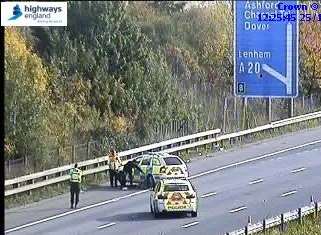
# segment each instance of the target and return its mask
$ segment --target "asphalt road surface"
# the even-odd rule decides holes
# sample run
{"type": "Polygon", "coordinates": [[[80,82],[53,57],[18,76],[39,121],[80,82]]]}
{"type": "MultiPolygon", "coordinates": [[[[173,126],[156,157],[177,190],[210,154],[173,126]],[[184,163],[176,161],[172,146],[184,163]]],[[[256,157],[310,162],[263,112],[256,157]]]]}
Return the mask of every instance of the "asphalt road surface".
{"type": "Polygon", "coordinates": [[[230,231],[241,228],[247,224],[248,215],[255,222],[307,205],[310,201],[311,194],[316,200],[321,200],[321,128],[317,128],[286,135],[233,149],[225,152],[215,153],[207,157],[200,157],[188,164],[191,175],[191,180],[197,190],[200,202],[199,206],[198,217],[194,218],[182,215],[167,215],[157,219],[150,213],[149,204],[150,191],[146,190],[131,189],[127,191],[113,190],[105,185],[99,186],[81,194],[81,201],[80,208],[75,210],[69,209],[69,198],[68,194],[29,205],[25,207],[16,208],[5,211],[5,221],[6,233],[27,235],[42,234],[120,234],[146,235],[193,234],[198,233],[204,235],[223,234],[230,231]],[[253,161],[245,161],[253,158],[253,161]],[[233,163],[242,163],[237,165],[233,163]]]}

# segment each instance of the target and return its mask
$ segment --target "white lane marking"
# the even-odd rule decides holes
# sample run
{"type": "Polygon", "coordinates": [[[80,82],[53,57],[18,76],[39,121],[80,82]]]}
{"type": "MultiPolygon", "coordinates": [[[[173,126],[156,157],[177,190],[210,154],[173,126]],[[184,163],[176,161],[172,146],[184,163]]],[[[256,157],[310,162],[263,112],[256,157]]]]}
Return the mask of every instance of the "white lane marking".
{"type": "Polygon", "coordinates": [[[208,193],[201,196],[201,198],[209,197],[210,196],[217,195],[217,192],[210,192],[212,193],[208,193]]]}
{"type": "Polygon", "coordinates": [[[116,224],[117,223],[110,223],[108,224],[99,226],[96,228],[100,229],[112,226],[116,224]]]}
{"type": "Polygon", "coordinates": [[[305,170],[307,168],[303,167],[302,168],[296,169],[291,171],[291,173],[297,173],[305,170]]]}
{"type": "Polygon", "coordinates": [[[16,231],[21,229],[24,228],[36,225],[42,223],[59,218],[72,214],[82,211],[90,209],[96,207],[111,203],[119,200],[135,196],[149,191],[148,189],[146,190],[144,190],[130,194],[120,197],[112,199],[95,204],[84,207],[66,212],[64,213],[49,217],[41,220],[26,224],[10,229],[6,230],[5,233],[8,233],[16,231]]]}
{"type": "Polygon", "coordinates": [[[259,179],[257,180],[256,180],[249,182],[249,185],[257,184],[263,182],[263,179],[259,179]]]}
{"type": "Polygon", "coordinates": [[[198,224],[200,223],[196,221],[182,226],[183,228],[187,228],[191,226],[193,226],[198,224]]]}
{"type": "Polygon", "coordinates": [[[295,190],[288,192],[281,195],[281,197],[284,197],[292,195],[298,192],[295,190]]]}
{"type": "Polygon", "coordinates": [[[312,142],[293,147],[267,154],[257,157],[246,160],[239,162],[227,165],[228,166],[225,166],[210,170],[188,177],[188,179],[192,179],[203,176],[209,174],[217,172],[223,170],[233,167],[256,161],[259,160],[274,156],[275,155],[287,152],[293,150],[297,149],[311,145],[318,143],[321,143],[321,140],[317,140],[312,142]]]}
{"type": "Polygon", "coordinates": [[[231,213],[233,213],[241,211],[246,209],[248,208],[244,206],[242,207],[236,208],[229,211],[231,213]]]}
{"type": "MultiPolygon", "coordinates": [[[[236,163],[231,164],[201,173],[195,175],[187,178],[190,179],[200,177],[204,175],[210,174],[236,166],[259,160],[276,155],[282,153],[289,151],[318,143],[321,143],[321,140],[317,140],[312,142],[303,144],[298,146],[289,148],[272,153],[250,159],[236,163]]],[[[21,229],[24,228],[32,226],[45,222],[62,217],[79,212],[85,210],[100,206],[113,202],[117,201],[117,198],[105,201],[85,207],[70,211],[60,214],[53,216],[37,221],[26,224],[6,230],[5,229],[5,233],[8,233],[16,231],[21,229]]],[[[130,194],[123,197],[118,198],[118,200],[144,193],[150,191],[147,189],[130,194]]]]}

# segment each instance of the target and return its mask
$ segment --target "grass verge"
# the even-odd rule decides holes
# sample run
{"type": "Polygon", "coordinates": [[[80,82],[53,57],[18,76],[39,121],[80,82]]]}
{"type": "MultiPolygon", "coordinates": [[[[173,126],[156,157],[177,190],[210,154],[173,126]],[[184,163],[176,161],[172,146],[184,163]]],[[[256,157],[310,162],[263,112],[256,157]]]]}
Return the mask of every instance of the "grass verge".
{"type": "Polygon", "coordinates": [[[257,235],[307,235],[321,235],[321,216],[320,216],[316,219],[311,216],[308,217],[303,219],[303,220],[302,224],[299,224],[296,220],[295,222],[291,222],[286,226],[286,230],[282,232],[279,228],[277,228],[271,229],[264,233],[258,233],[257,235]]]}

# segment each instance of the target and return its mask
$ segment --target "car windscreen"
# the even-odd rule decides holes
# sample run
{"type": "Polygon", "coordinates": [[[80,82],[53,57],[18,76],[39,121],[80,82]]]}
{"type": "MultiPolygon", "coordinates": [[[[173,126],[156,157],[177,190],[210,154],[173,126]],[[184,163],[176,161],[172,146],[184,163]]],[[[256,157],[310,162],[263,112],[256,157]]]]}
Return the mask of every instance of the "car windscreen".
{"type": "Polygon", "coordinates": [[[176,157],[165,157],[164,160],[167,166],[168,165],[180,165],[182,164],[181,160],[176,157]]]}
{"type": "Polygon", "coordinates": [[[167,192],[182,191],[189,191],[189,189],[188,185],[171,184],[170,184],[166,185],[164,185],[164,191],[167,192]]]}

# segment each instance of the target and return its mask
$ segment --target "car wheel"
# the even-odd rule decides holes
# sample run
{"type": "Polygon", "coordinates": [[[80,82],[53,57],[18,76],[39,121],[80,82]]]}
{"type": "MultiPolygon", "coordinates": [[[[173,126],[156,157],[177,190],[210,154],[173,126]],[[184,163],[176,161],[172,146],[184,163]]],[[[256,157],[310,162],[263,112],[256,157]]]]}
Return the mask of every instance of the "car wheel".
{"type": "Polygon", "coordinates": [[[197,211],[192,211],[191,213],[192,217],[197,217],[197,211]]]}

